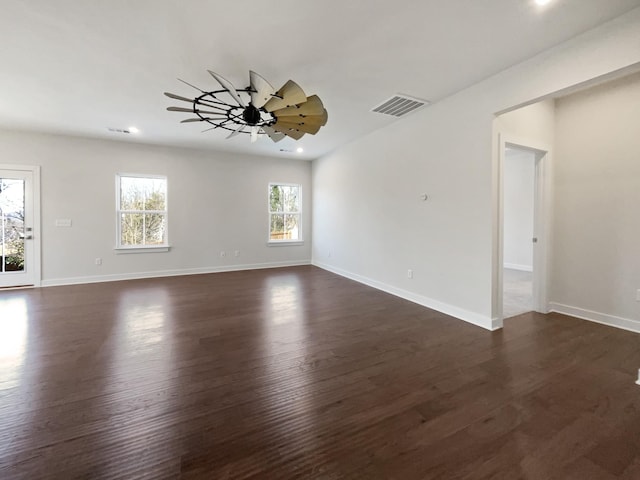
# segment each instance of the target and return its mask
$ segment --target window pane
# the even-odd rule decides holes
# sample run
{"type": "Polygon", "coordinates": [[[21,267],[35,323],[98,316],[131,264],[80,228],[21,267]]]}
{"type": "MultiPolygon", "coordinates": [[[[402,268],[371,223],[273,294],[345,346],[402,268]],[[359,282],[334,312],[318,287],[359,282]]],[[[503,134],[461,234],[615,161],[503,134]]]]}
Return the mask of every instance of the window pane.
{"type": "Polygon", "coordinates": [[[165,210],[166,206],[166,179],[144,179],[145,183],[145,210],[165,210]]]}
{"type": "Polygon", "coordinates": [[[284,198],[283,203],[285,213],[286,212],[299,212],[299,193],[298,195],[299,188],[296,186],[282,186],[284,198]]]}
{"type": "Polygon", "coordinates": [[[284,239],[284,215],[280,214],[272,214],[270,220],[270,240],[280,240],[284,239]]]}
{"type": "Polygon", "coordinates": [[[130,214],[124,212],[121,216],[121,245],[128,246],[139,245],[143,245],[144,214],[136,213],[130,214]]]}
{"type": "Polygon", "coordinates": [[[275,212],[283,211],[283,200],[284,198],[283,187],[278,185],[272,185],[270,195],[270,211],[275,212]]]}
{"type": "Polygon", "coordinates": [[[121,203],[120,210],[140,210],[144,209],[144,193],[141,187],[137,181],[139,179],[132,177],[121,177],[120,181],[121,203]]]}
{"type": "Polygon", "coordinates": [[[288,240],[299,240],[299,215],[285,215],[284,222],[284,238],[288,240]]]}
{"type": "Polygon", "coordinates": [[[166,206],[166,179],[131,177],[121,177],[120,181],[121,199],[121,210],[165,210],[166,206]]]}
{"type": "Polygon", "coordinates": [[[14,179],[0,178],[0,272],[5,271],[24,271],[25,256],[24,225],[24,180],[18,179],[14,179]]]}
{"type": "Polygon", "coordinates": [[[145,224],[144,235],[144,245],[161,245],[165,243],[165,214],[145,214],[144,217],[145,224]]]}

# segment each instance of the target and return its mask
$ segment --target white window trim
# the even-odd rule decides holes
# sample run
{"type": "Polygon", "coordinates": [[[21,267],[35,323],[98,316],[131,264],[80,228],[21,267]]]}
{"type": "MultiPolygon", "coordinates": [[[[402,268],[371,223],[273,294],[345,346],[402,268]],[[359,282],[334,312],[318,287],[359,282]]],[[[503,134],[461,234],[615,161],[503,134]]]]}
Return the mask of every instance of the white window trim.
{"type": "Polygon", "coordinates": [[[166,252],[170,251],[168,224],[169,226],[168,202],[168,185],[167,176],[151,174],[123,173],[116,173],[115,181],[116,185],[116,233],[114,250],[118,254],[166,252]],[[165,211],[153,210],[143,211],[146,213],[163,213],[165,216],[165,243],[158,245],[124,246],[120,244],[121,234],[121,221],[120,217],[122,212],[120,208],[121,194],[120,188],[122,177],[146,178],[155,179],[161,179],[165,180],[167,188],[165,195],[165,211]]]}
{"type": "Polygon", "coordinates": [[[303,233],[303,202],[302,185],[300,184],[288,182],[271,182],[268,184],[267,197],[267,245],[270,246],[287,246],[302,245],[304,244],[303,233]],[[271,212],[270,207],[270,200],[271,190],[273,185],[282,186],[297,187],[299,194],[299,209],[297,213],[299,216],[299,238],[294,240],[293,239],[271,240],[271,214],[276,212],[271,212]]]}
{"type": "Polygon", "coordinates": [[[170,249],[170,245],[163,246],[161,245],[154,245],[152,246],[145,246],[123,247],[114,247],[114,251],[118,254],[143,253],[153,253],[168,252],[170,249]]]}

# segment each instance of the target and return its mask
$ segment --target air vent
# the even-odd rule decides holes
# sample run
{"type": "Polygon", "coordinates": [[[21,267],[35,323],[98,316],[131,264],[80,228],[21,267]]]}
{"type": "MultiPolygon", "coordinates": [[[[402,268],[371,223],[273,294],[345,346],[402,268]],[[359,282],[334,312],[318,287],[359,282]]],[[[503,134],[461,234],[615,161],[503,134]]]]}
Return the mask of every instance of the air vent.
{"type": "Polygon", "coordinates": [[[372,109],[373,112],[399,117],[403,116],[424,106],[429,104],[428,101],[415,98],[404,95],[398,94],[385,101],[372,109]]]}

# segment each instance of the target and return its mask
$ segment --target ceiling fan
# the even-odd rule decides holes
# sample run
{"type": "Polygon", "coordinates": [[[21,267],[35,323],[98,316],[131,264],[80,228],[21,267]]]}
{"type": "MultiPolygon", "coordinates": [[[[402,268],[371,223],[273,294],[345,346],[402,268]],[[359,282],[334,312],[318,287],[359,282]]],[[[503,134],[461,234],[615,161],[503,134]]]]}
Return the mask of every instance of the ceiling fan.
{"type": "Polygon", "coordinates": [[[225,138],[231,138],[241,133],[250,134],[252,143],[265,133],[276,143],[287,136],[298,141],[306,133],[315,134],[327,123],[328,114],[317,94],[308,97],[299,85],[289,79],[277,92],[269,82],[255,72],[249,71],[249,87],[242,89],[236,89],[231,82],[215,72],[208,70],[209,74],[223,87],[219,90],[205,91],[183,80],[177,79],[200,92],[194,99],[166,92],[166,96],[173,99],[191,103],[191,108],[169,106],[166,110],[193,114],[197,116],[185,119],[180,123],[205,122],[214,126],[203,131],[213,130],[220,128],[232,132],[225,138]]]}

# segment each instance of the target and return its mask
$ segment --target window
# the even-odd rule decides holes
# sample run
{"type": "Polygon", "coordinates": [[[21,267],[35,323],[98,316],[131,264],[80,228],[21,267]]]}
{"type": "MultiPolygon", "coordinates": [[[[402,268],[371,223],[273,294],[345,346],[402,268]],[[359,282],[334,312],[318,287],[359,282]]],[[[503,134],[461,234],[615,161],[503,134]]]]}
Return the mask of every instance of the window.
{"type": "Polygon", "coordinates": [[[131,175],[117,174],[116,179],[117,201],[117,238],[116,249],[140,249],[167,248],[167,177],[155,176],[131,175]]]}
{"type": "Polygon", "coordinates": [[[301,233],[301,189],[300,185],[271,183],[269,186],[269,223],[270,227],[269,240],[270,243],[291,242],[298,242],[302,240],[301,233]]]}

